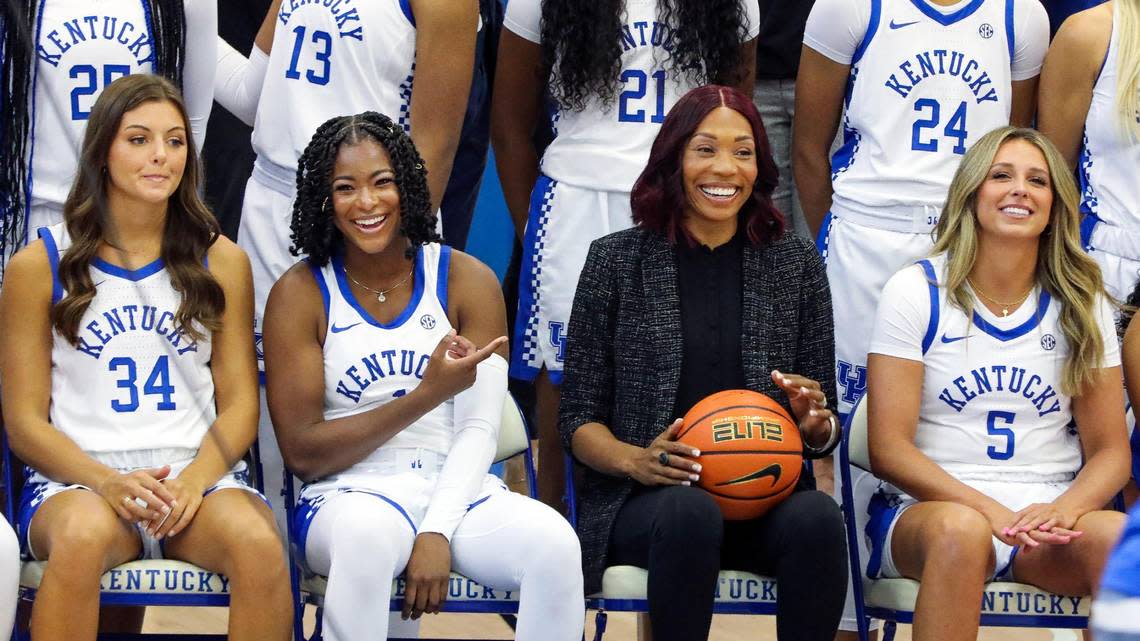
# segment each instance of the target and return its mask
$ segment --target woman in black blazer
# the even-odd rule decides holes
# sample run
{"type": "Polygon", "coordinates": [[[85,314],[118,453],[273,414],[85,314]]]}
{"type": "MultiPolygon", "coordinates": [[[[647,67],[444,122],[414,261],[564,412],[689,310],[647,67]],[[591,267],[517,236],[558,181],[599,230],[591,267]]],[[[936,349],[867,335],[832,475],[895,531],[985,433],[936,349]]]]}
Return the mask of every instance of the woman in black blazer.
{"type": "Polygon", "coordinates": [[[567,448],[585,468],[579,488],[579,524],[587,592],[598,591],[605,566],[625,564],[649,568],[649,614],[656,641],[704,639],[708,634],[717,575],[722,564],[775,576],[778,583],[778,638],[828,641],[835,635],[845,596],[847,567],[842,516],[832,498],[815,490],[810,474],[803,474],[794,494],[767,514],[753,521],[725,522],[710,495],[691,485],[700,475],[691,449],[673,440],[682,415],[701,398],[722,389],[745,388],[771,395],[798,418],[807,458],[825,457],[834,447],[840,432],[823,390],[834,390],[832,310],[824,266],[812,245],[784,231],[783,217],[770,202],[777,175],[761,120],[749,98],[729,87],[708,86],[691,91],[670,111],[652,148],[651,157],[631,196],[636,227],[593,242],[579,282],[570,322],[559,431],[567,448]]]}

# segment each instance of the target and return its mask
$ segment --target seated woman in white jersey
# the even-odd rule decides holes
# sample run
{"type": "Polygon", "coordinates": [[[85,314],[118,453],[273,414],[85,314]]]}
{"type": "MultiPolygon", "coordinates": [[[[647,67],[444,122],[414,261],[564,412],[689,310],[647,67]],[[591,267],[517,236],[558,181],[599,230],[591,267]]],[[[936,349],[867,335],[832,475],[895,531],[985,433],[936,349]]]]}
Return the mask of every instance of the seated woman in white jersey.
{"type": "Polygon", "coordinates": [[[1124,515],[1103,509],[1128,479],[1129,454],[1124,422],[1120,361],[1111,307],[1097,266],[1080,248],[1077,212],[1078,191],[1063,158],[1044,136],[1033,130],[1004,127],[987,134],[966,153],[954,179],[937,227],[934,255],[900,271],[888,281],[879,306],[869,356],[869,448],[874,473],[887,482],[870,501],[868,533],[872,550],[866,572],[870,577],[906,577],[921,580],[913,634],[916,641],[976,639],[983,583],[992,579],[1011,579],[1065,595],[1090,595],[1095,589],[1109,550],[1121,533],[1124,515]]]}
{"type": "Polygon", "coordinates": [[[1107,291],[1119,300],[1128,296],[1140,274],[1140,86],[1140,0],[1112,0],[1069,17],[1057,33],[1042,69],[1038,127],[1056,144],[1070,167],[1079,172],[1081,193],[1082,241],[1102,270],[1107,291]]]}
{"type": "Polygon", "coordinates": [[[562,452],[558,442],[557,415],[571,305],[591,240],[631,227],[630,190],[648,160],[650,148],[669,109],[690,89],[713,81],[734,86],[750,95],[754,78],[755,40],[761,24],[757,0],[601,0],[584,4],[579,0],[512,0],[507,6],[499,52],[492,113],[492,131],[498,170],[516,232],[523,241],[523,260],[519,282],[519,306],[514,329],[511,377],[536,381],[540,457],[539,496],[546,503],[561,506],[563,491],[562,452]],[[533,138],[547,88],[551,97],[548,116],[555,138],[539,157],[533,138]]]}
{"type": "Polygon", "coordinates": [[[217,3],[211,0],[101,0],[94,9],[91,0],[11,0],[0,15],[0,106],[0,144],[5,160],[0,166],[0,212],[3,225],[0,243],[4,260],[34,237],[37,228],[62,222],[64,203],[77,172],[81,140],[92,106],[100,94],[113,80],[132,73],[155,73],[172,80],[185,96],[193,137],[201,149],[213,100],[216,58],[217,3]]]}
{"type": "Polygon", "coordinates": [[[292,614],[289,585],[280,541],[265,499],[248,486],[248,474],[241,458],[255,440],[258,411],[257,379],[249,327],[253,317],[249,261],[235,245],[220,235],[213,215],[198,198],[198,158],[185,108],[175,86],[160,77],[139,73],[113,82],[94,104],[82,148],[80,173],[65,205],[65,222],[39,231],[39,239],[12,258],[0,299],[0,369],[4,418],[12,448],[31,468],[20,502],[18,528],[26,556],[48,561],[32,613],[32,636],[38,639],[93,638],[97,624],[100,575],[112,566],[140,558],[182,559],[231,578],[230,639],[288,639],[292,614]]]}
{"type": "Polygon", "coordinates": [[[422,159],[405,130],[386,116],[368,112],[329,120],[317,130],[301,158],[292,225],[293,251],[309,257],[293,267],[273,286],[267,306],[265,342],[269,406],[286,466],[306,481],[292,525],[303,560],[311,570],[328,577],[324,619],[329,640],[384,639],[393,578],[405,573],[407,585],[402,616],[413,619],[440,610],[451,568],[487,586],[520,591],[517,640],[580,640],[585,622],[579,540],[566,520],[543,504],[507,490],[499,479],[489,474],[506,392],[505,310],[496,277],[476,259],[440,244],[422,159]]]}

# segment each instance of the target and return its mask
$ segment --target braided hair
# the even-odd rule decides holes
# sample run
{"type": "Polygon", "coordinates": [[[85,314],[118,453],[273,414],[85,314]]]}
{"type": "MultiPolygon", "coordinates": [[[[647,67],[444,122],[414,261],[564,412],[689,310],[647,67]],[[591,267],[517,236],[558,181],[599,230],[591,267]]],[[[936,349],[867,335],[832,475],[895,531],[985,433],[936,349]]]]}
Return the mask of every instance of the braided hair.
{"type": "Polygon", "coordinates": [[[411,242],[405,254],[411,259],[416,247],[431,242],[443,242],[436,230],[437,217],[431,207],[424,163],[410,136],[387,116],[374,112],[365,112],[357,115],[332,118],[319,126],[298,162],[296,195],[291,222],[291,252],[295,255],[307,254],[312,265],[324,266],[332,255],[340,251],[343,243],[343,236],[334,223],[330,201],[333,171],[337,155],[341,147],[371,140],[382,146],[390,157],[400,198],[400,233],[411,242]]]}
{"type": "MultiPolygon", "coordinates": [[[[605,104],[611,104],[621,85],[620,81],[623,28],[621,20],[626,0],[543,0],[541,13],[542,77],[550,80],[550,92],[557,102],[580,111],[592,100],[598,98],[605,104]]],[[[735,85],[739,80],[740,51],[749,27],[742,3],[738,0],[657,0],[658,10],[657,21],[672,30],[663,47],[669,52],[666,67],[676,77],[682,74],[696,86],[712,83],[735,85]]]]}
{"type": "MultiPolygon", "coordinates": [[[[28,154],[32,123],[30,118],[36,55],[35,50],[41,3],[49,0],[0,0],[0,154],[5,159],[0,165],[0,274],[7,257],[23,244],[27,232],[25,208],[29,205],[31,189],[29,179],[28,154]]],[[[185,29],[184,0],[141,0],[151,35],[152,59],[155,72],[171,81],[178,88],[182,87],[185,29]]]]}

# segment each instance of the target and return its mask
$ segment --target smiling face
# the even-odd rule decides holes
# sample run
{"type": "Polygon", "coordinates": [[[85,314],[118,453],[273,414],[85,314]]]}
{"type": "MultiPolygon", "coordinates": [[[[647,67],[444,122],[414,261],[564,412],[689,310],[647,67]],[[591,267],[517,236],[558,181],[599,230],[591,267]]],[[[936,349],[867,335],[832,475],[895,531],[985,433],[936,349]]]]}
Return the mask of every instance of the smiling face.
{"type": "Polygon", "coordinates": [[[155,204],[164,203],[175,191],[180,183],[186,166],[188,150],[187,143],[188,134],[183,117],[177,107],[169,101],[148,101],[123,114],[119,127],[109,149],[106,164],[108,179],[107,197],[113,202],[131,201],[155,204]]]}
{"type": "Polygon", "coordinates": [[[351,244],[367,254],[376,254],[396,245],[402,253],[405,243],[392,243],[400,234],[400,195],[395,182],[395,175],[389,153],[374,140],[365,138],[357,142],[343,144],[338,151],[333,171],[333,182],[331,188],[331,203],[335,213],[335,225],[343,234],[346,244],[351,244]]]}
{"type": "Polygon", "coordinates": [[[724,242],[735,233],[739,211],[751,196],[758,172],[757,168],[755,142],[750,124],[742,114],[722,105],[710,112],[699,125],[685,148],[682,159],[682,169],[686,203],[684,222],[687,229],[701,242],[724,242]]]}
{"type": "Polygon", "coordinates": [[[977,190],[975,210],[981,238],[1038,239],[1049,222],[1054,195],[1052,181],[1045,155],[1033,144],[1023,139],[1011,139],[1000,145],[985,179],[977,190]]]}

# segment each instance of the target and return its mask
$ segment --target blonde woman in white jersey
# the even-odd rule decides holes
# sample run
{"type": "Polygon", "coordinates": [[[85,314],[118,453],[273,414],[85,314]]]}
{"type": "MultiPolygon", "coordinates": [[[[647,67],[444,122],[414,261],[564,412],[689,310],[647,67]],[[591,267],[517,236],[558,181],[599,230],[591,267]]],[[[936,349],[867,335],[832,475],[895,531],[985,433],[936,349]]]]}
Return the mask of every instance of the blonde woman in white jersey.
{"type": "Polygon", "coordinates": [[[539,496],[550,505],[561,505],[563,477],[557,422],[568,321],[578,279],[592,240],[633,226],[629,193],[649,158],[650,148],[668,111],[690,89],[713,82],[733,86],[750,95],[754,81],[755,39],[761,27],[758,0],[513,0],[508,4],[500,40],[492,116],[492,136],[505,198],[524,252],[519,284],[519,310],[515,321],[510,376],[536,382],[540,457],[539,496]],[[555,137],[540,159],[533,140],[548,85],[551,99],[545,110],[555,137]]]}
{"type": "Polygon", "coordinates": [[[393,578],[406,575],[403,619],[439,611],[451,568],[489,587],[520,591],[517,640],[574,641],[581,638],[584,623],[583,588],[578,539],[566,520],[543,504],[507,490],[499,479],[489,474],[506,393],[505,312],[496,276],[476,259],[440,244],[421,157],[401,126],[386,116],[368,112],[329,120],[317,130],[300,161],[292,225],[293,249],[308,258],[292,267],[274,286],[267,306],[265,339],[268,401],[286,466],[305,481],[291,527],[306,566],[329,579],[324,608],[325,634],[331,641],[384,639],[393,578]]]}
{"type": "Polygon", "coordinates": [[[898,272],[884,287],[869,354],[869,445],[873,473],[887,482],[870,502],[868,534],[872,549],[866,573],[872,577],[906,577],[920,580],[914,631],[916,641],[956,641],[976,638],[984,582],[1007,577],[1064,595],[1081,596],[1094,592],[1108,554],[1122,530],[1125,515],[1102,509],[1125,483],[1129,468],[1120,363],[1111,306],[1097,267],[1079,245],[1078,192],[1064,160],[1042,133],[1006,127],[987,134],[966,153],[952,183],[938,226],[933,256],[898,272]]]}
{"type": "Polygon", "coordinates": [[[211,213],[198,198],[197,152],[181,97],[171,83],[154,75],[136,74],[114,81],[95,102],[84,138],[79,177],[65,205],[65,223],[38,231],[39,239],[13,257],[0,299],[0,367],[5,425],[14,451],[32,470],[21,497],[18,524],[26,556],[48,561],[31,616],[32,636],[37,639],[94,639],[98,615],[99,577],[109,567],[140,558],[164,557],[184,560],[230,577],[230,639],[287,639],[291,629],[290,591],[280,542],[266,500],[250,488],[242,457],[256,437],[257,387],[249,327],[252,303],[248,261],[235,245],[221,236],[211,213]]]}
{"type": "Polygon", "coordinates": [[[1042,73],[1038,128],[1051,138],[1081,178],[1082,241],[1103,270],[1107,291],[1121,301],[1131,292],[1140,274],[1140,0],[1113,0],[1069,17],[1059,30],[1051,46],[1042,73]]]}
{"type": "Polygon", "coordinates": [[[30,240],[34,240],[37,228],[62,222],[63,205],[77,171],[81,139],[93,104],[105,87],[119,77],[137,73],[156,73],[172,80],[185,96],[194,140],[201,149],[213,100],[216,59],[217,3],[212,0],[103,0],[95,4],[88,0],[13,0],[0,7],[0,146],[6,160],[0,166],[0,212],[3,216],[3,233],[0,237],[1,261],[30,240]]]}

